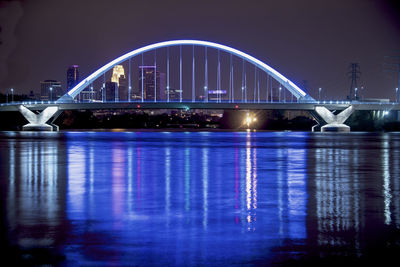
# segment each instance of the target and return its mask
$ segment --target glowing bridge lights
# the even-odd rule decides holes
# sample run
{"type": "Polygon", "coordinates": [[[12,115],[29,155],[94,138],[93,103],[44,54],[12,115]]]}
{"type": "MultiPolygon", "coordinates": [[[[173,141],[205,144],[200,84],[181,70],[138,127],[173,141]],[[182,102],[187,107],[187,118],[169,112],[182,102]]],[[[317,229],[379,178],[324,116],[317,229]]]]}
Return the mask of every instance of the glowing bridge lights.
{"type": "Polygon", "coordinates": [[[206,41],[194,40],[173,40],[153,44],[131,51],[113,60],[97,70],[87,77],[66,93],[60,100],[61,101],[75,97],[91,83],[113,67],[133,57],[144,53],[153,50],[164,47],[188,45],[193,45],[213,48],[224,51],[241,58],[253,64],[270,75],[282,85],[289,90],[292,94],[298,98],[312,98],[309,96],[301,89],[291,81],[271,67],[263,62],[241,51],[227,46],[216,43],[206,41]]]}

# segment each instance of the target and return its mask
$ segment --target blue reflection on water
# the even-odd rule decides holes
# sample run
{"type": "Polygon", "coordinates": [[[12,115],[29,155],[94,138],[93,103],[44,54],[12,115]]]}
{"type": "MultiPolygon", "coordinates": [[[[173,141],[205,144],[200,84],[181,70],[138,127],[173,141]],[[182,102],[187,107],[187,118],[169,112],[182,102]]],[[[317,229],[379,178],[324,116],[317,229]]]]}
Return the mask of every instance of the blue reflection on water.
{"type": "Polygon", "coordinates": [[[131,262],[140,264],[165,263],[177,265],[228,262],[246,262],[260,256],[268,257],[270,248],[282,244],[284,239],[302,240],[306,238],[306,220],[307,195],[306,158],[305,145],[308,135],[299,133],[293,134],[282,143],[278,133],[241,132],[237,133],[177,133],[168,134],[158,133],[98,133],[94,136],[87,133],[66,133],[68,162],[67,216],[73,225],[72,244],[67,250],[81,263],[95,263],[99,261],[110,261],[114,263],[131,262]]]}

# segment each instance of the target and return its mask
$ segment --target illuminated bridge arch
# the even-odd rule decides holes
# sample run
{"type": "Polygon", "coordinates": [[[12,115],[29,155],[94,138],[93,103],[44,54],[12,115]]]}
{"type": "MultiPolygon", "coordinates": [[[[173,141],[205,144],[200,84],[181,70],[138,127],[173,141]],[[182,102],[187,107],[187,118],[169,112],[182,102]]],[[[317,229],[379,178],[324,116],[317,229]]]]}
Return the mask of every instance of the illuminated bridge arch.
{"type": "Polygon", "coordinates": [[[271,76],[294,95],[299,100],[314,100],[314,99],[288,79],[270,66],[259,60],[239,50],[220,44],[212,42],[197,40],[174,40],[170,41],[161,42],[145,46],[127,53],[117,58],[100,68],[80,82],[57,101],[58,102],[67,102],[71,101],[83,90],[99,77],[112,68],[128,59],[146,52],[160,48],[167,47],[185,45],[192,45],[215,48],[229,53],[245,60],[253,64],[271,76]]]}

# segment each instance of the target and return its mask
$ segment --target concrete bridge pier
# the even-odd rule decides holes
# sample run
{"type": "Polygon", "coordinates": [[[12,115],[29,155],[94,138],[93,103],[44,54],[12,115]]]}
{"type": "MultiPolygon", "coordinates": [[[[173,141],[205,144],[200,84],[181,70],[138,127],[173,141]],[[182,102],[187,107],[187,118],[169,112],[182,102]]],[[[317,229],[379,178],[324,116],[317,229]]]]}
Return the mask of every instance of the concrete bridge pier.
{"type": "Polygon", "coordinates": [[[48,107],[38,114],[33,112],[21,104],[18,108],[21,113],[29,123],[23,126],[23,131],[57,131],[59,130],[58,126],[54,124],[55,119],[62,113],[57,106],[48,107]],[[52,117],[54,119],[48,125],[47,123],[52,117]]]}
{"type": "MultiPolygon", "coordinates": [[[[321,132],[333,131],[334,132],[350,132],[350,128],[349,126],[344,124],[344,123],[350,116],[354,111],[354,109],[353,105],[350,105],[350,106],[338,114],[336,115],[334,114],[326,108],[322,106],[316,106],[315,108],[315,112],[321,119],[317,119],[317,120],[320,124],[322,118],[324,122],[328,123],[321,127],[321,132]]],[[[317,125],[312,128],[313,132],[317,126],[319,125],[317,125]]]]}

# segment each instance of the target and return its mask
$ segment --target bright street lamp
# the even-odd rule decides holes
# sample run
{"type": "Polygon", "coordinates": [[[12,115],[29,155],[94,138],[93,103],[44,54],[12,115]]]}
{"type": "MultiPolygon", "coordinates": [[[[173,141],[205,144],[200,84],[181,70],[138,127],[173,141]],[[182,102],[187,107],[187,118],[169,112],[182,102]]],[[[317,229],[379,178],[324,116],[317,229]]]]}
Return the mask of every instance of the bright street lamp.
{"type": "Polygon", "coordinates": [[[14,89],[13,88],[9,89],[11,90],[11,102],[13,102],[14,101],[13,96],[14,89]]]}
{"type": "Polygon", "coordinates": [[[52,92],[53,88],[51,87],[49,88],[50,92],[50,101],[52,101],[52,92]]]}
{"type": "Polygon", "coordinates": [[[321,92],[322,88],[319,88],[319,102],[321,99],[321,92]]]}
{"type": "Polygon", "coordinates": [[[281,102],[281,93],[282,87],[279,87],[279,102],[281,102]]]}
{"type": "Polygon", "coordinates": [[[399,102],[399,99],[398,90],[400,88],[396,88],[396,102],[399,102]]]}
{"type": "Polygon", "coordinates": [[[249,129],[251,124],[256,122],[257,120],[257,118],[253,115],[248,113],[247,112],[246,117],[244,121],[244,124],[247,125],[247,129],[249,129]]]}

